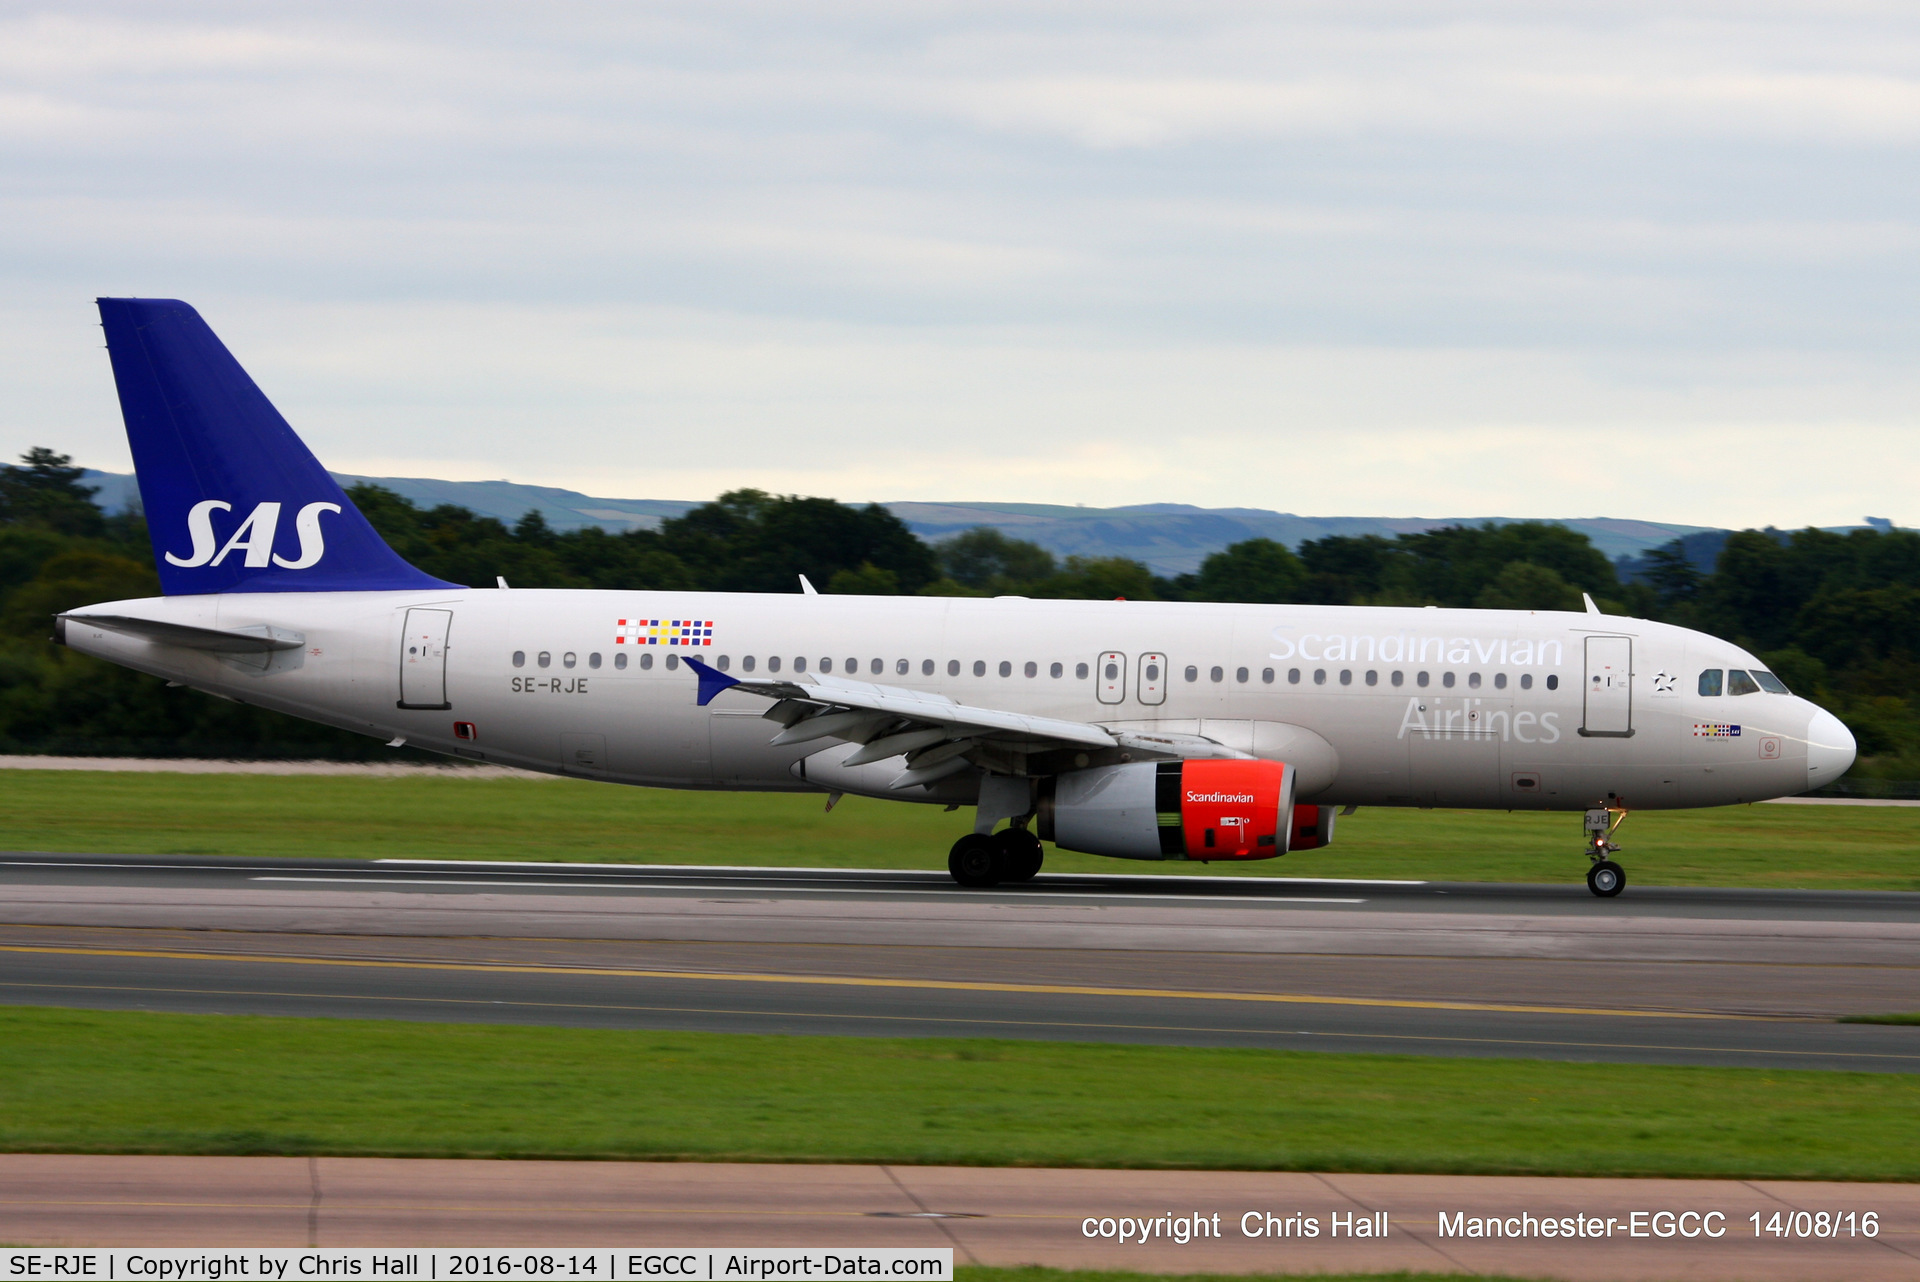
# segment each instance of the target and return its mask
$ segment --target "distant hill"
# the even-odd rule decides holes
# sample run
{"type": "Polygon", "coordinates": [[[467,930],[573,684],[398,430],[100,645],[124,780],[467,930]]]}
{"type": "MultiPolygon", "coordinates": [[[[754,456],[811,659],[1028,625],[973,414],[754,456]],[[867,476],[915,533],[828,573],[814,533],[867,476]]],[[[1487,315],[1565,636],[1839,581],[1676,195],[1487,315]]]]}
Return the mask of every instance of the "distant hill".
{"type": "MultiPolygon", "coordinates": [[[[1491,517],[1403,518],[1373,517],[1310,517],[1258,509],[1206,509],[1177,503],[1106,508],[990,503],[933,503],[899,502],[886,505],[925,539],[939,539],[982,524],[1039,544],[1058,555],[1123,556],[1143,562],[1160,575],[1195,571],[1205,556],[1234,542],[1263,537],[1294,547],[1303,541],[1337,535],[1414,533],[1452,525],[1509,522],[1517,518],[1491,517]]],[[[1681,536],[1704,531],[1706,527],[1604,518],[1575,518],[1557,522],[1587,535],[1609,559],[1638,555],[1681,536]]]]}
{"type": "MultiPolygon", "coordinates": [[[[1331,535],[1400,534],[1454,525],[1518,519],[1499,517],[1312,517],[1248,508],[1209,509],[1180,504],[1153,504],[1111,508],[980,502],[897,502],[885,504],[923,538],[935,541],[981,525],[1039,544],[1059,556],[1121,556],[1141,561],[1161,575],[1195,571],[1205,556],[1240,540],[1265,536],[1290,546],[1331,535]]],[[[343,486],[363,482],[379,484],[425,507],[449,502],[511,523],[535,509],[557,530],[596,524],[611,531],[652,527],[697,505],[697,501],[602,498],[560,488],[525,485],[508,481],[460,482],[421,478],[384,478],[334,474],[343,486]]],[[[1675,538],[1715,532],[1709,527],[1597,517],[1565,519],[1557,522],[1585,534],[1609,558],[1636,557],[1675,538]]],[[[88,471],[86,483],[101,487],[97,499],[111,511],[138,500],[132,475],[88,471]]]]}

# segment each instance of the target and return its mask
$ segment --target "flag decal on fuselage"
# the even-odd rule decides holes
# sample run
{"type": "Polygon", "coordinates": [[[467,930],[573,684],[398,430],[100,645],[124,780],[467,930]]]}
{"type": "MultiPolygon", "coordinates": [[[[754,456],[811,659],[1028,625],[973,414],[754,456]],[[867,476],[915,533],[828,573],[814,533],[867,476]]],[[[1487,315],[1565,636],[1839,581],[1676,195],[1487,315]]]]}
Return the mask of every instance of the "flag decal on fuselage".
{"type": "Polygon", "coordinates": [[[673,647],[703,647],[712,645],[713,620],[665,620],[657,619],[618,619],[616,626],[615,645],[663,645],[673,647]]]}

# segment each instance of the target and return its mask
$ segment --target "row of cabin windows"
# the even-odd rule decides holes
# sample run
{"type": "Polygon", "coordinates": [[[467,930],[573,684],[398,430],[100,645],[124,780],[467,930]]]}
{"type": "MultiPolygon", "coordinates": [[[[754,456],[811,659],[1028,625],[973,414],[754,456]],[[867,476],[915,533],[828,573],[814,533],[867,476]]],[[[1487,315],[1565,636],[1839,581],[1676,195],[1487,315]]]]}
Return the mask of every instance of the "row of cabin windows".
{"type": "MultiPolygon", "coordinates": [[[[872,658],[867,670],[874,676],[884,675],[888,666],[882,658],[872,658]]],[[[639,670],[650,670],[654,665],[654,652],[641,651],[637,663],[639,670]]],[[[553,664],[553,652],[541,651],[534,656],[536,667],[547,668],[553,664]]],[[[910,674],[912,666],[908,659],[898,659],[893,664],[894,674],[904,676],[910,674]]],[[[577,666],[578,657],[575,652],[565,652],[560,657],[561,667],[571,670],[577,666]]],[[[629,666],[629,654],[620,651],[613,656],[613,668],[624,671],[629,666]]],[[[773,655],[765,660],[767,672],[779,673],[783,667],[783,658],[773,655]]],[[[791,660],[794,673],[807,673],[810,662],[804,655],[791,660]]],[[[822,657],[817,664],[817,671],[830,674],[836,668],[833,657],[822,657]]],[[[526,667],[528,656],[526,651],[513,651],[511,661],[515,668],[526,667]]],[[[721,671],[730,671],[731,657],[723,654],[713,658],[714,666],[721,671]]],[[[1090,664],[1080,663],[1074,666],[1074,679],[1086,680],[1090,673],[1090,664]]],[[[754,672],[759,665],[756,656],[745,656],[740,663],[744,672],[754,672]]],[[[860,662],[856,657],[844,660],[843,670],[851,675],[860,672],[860,662]]],[[[1065,676],[1065,665],[1055,661],[1049,666],[1048,675],[1056,679],[1065,676]]],[[[1040,665],[1028,660],[1023,666],[1024,676],[1032,678],[1039,676],[1040,665]]],[[[936,670],[935,660],[921,661],[920,669],[922,676],[933,676],[936,670]]],[[[671,671],[679,667],[679,655],[669,651],[665,656],[665,667],[671,671]]],[[[959,676],[963,667],[959,660],[949,660],[946,666],[948,676],[959,676]]],[[[589,669],[601,669],[603,658],[599,652],[586,656],[589,669]]],[[[989,665],[977,659],[972,665],[973,676],[985,677],[989,665]]],[[[1001,661],[998,665],[999,676],[1009,677],[1014,673],[1011,661],[1001,661]]]]}
{"type": "MultiPolygon", "coordinates": [[[[1466,688],[1482,689],[1484,675],[1477,671],[1466,674],[1466,688]]],[[[1508,688],[1509,678],[1505,672],[1492,673],[1492,688],[1502,690],[1508,688]]],[[[1450,671],[1439,674],[1442,688],[1454,688],[1457,683],[1457,673],[1450,671]]],[[[1415,685],[1420,688],[1428,688],[1433,674],[1423,670],[1414,674],[1415,685]]],[[[1388,674],[1390,686],[1399,687],[1405,685],[1406,673],[1395,669],[1388,674]]],[[[1531,690],[1535,681],[1532,673],[1520,673],[1517,686],[1523,690],[1531,690]]],[[[1328,680],[1328,670],[1316,668],[1311,675],[1314,685],[1325,685],[1328,680]]],[[[1354,679],[1354,670],[1342,669],[1338,674],[1338,683],[1344,686],[1351,685],[1354,679]]],[[[1369,686],[1377,686],[1381,675],[1376,669],[1364,672],[1364,683],[1369,686]]],[[[1544,683],[1547,690],[1557,690],[1559,686],[1558,674],[1547,674],[1544,683]]],[[[1299,684],[1302,679],[1302,669],[1288,669],[1287,679],[1290,684],[1299,684]]]]}
{"type": "MultiPolygon", "coordinates": [[[[1353,684],[1355,673],[1350,668],[1338,672],[1338,683],[1348,687],[1353,684]]],[[[1250,669],[1242,667],[1235,669],[1234,681],[1244,685],[1251,680],[1250,669]]],[[[1396,669],[1389,674],[1389,682],[1394,687],[1405,685],[1406,673],[1396,669]]],[[[1300,684],[1304,676],[1300,668],[1289,668],[1286,675],[1288,684],[1300,684]]],[[[1327,669],[1315,669],[1312,674],[1313,683],[1320,686],[1327,683],[1329,676],[1327,669]]],[[[1363,682],[1368,686],[1378,686],[1380,678],[1379,670],[1366,670],[1363,682]]],[[[1430,686],[1431,674],[1425,670],[1415,673],[1415,684],[1422,688],[1430,686]]],[[[1493,673],[1493,689],[1506,689],[1508,684],[1507,673],[1493,673]]],[[[1223,668],[1215,665],[1208,673],[1210,681],[1220,684],[1226,676],[1223,668]]],[[[1482,688],[1482,673],[1467,673],[1467,688],[1482,688]]],[[[1452,689],[1456,684],[1456,674],[1450,671],[1441,674],[1441,686],[1452,689]]],[[[1261,683],[1272,684],[1276,679],[1276,669],[1264,668],[1260,674],[1261,683]]],[[[1185,668],[1183,676],[1189,683],[1198,681],[1199,669],[1191,665],[1185,668]]],[[[1519,688],[1525,690],[1533,687],[1533,674],[1524,673],[1519,676],[1519,688]]],[[[1559,684],[1557,675],[1549,674],[1545,683],[1548,690],[1556,690],[1559,684]]],[[[1149,681],[1157,678],[1157,671],[1150,665],[1146,674],[1149,681]]],[[[1111,680],[1118,674],[1111,664],[1107,675],[1111,680]]]]}
{"type": "MultiPolygon", "coordinates": [[[[1750,670],[1730,669],[1725,671],[1724,691],[1727,695],[1738,696],[1762,692],[1789,694],[1789,689],[1777,676],[1769,671],[1758,669],[1750,670]]],[[[1721,669],[1708,669],[1700,674],[1697,689],[1700,696],[1717,697],[1723,694],[1723,674],[1721,669]]]]}
{"type": "MultiPolygon", "coordinates": [[[[1730,693],[1741,694],[1759,690],[1745,672],[1734,670],[1730,693]]],[[[1719,670],[1702,673],[1700,685],[1701,694],[1720,694],[1719,670]]],[[[1769,673],[1755,672],[1765,688],[1785,694],[1787,688],[1769,673]]],[[[654,653],[642,650],[638,658],[638,668],[649,671],[654,665],[654,653]]],[[[872,658],[867,668],[871,675],[883,675],[888,667],[883,659],[872,658]]],[[[892,665],[895,675],[910,675],[911,661],[901,658],[892,665]]],[[[578,665],[576,652],[565,652],[560,657],[562,668],[573,669],[578,665]]],[[[988,662],[976,659],[970,667],[975,678],[987,676],[988,662]]],[[[1199,667],[1188,664],[1181,675],[1190,684],[1199,681],[1199,667]]],[[[544,650],[534,657],[537,667],[551,667],[554,654],[544,650]]],[[[613,668],[626,670],[630,655],[620,651],[613,656],[613,668]]],[[[1250,669],[1239,666],[1234,673],[1235,682],[1246,685],[1251,679],[1250,669]]],[[[791,661],[794,673],[806,673],[809,659],[799,655],[791,661]]],[[[1037,678],[1040,664],[1028,660],[1022,667],[1024,677],[1037,678]]],[[[1399,670],[1389,672],[1389,684],[1394,687],[1404,686],[1406,674],[1399,670]]],[[[996,665],[999,677],[1013,676],[1013,662],[1002,660],[996,665]]],[[[1213,665],[1208,672],[1210,682],[1224,682],[1225,668],[1213,665]]],[[[1432,674],[1421,670],[1414,675],[1417,688],[1429,687],[1432,674]]],[[[1065,665],[1055,661],[1049,665],[1048,676],[1058,679],[1065,675],[1065,665]]],[[[1143,675],[1150,682],[1159,680],[1159,664],[1148,663],[1143,675]]],[[[1087,663],[1077,663],[1074,668],[1074,679],[1085,680],[1091,671],[1087,663]]],[[[935,660],[927,659],[920,663],[921,676],[933,676],[936,670],[935,660]]],[[[1354,680],[1354,670],[1342,669],[1338,674],[1339,685],[1350,686],[1354,680]]],[[[768,672],[781,672],[783,659],[774,655],[765,661],[768,672]]],[[[818,660],[818,671],[831,674],[836,664],[830,656],[818,660]]],[[[601,669],[603,656],[595,651],[587,656],[588,669],[601,669]]],[[[1328,669],[1314,669],[1312,679],[1317,686],[1328,683],[1328,669]]],[[[1482,688],[1482,673],[1467,673],[1467,688],[1482,688]]],[[[1449,671],[1440,674],[1443,688],[1456,687],[1456,673],[1449,671]]],[[[1507,689],[1508,675],[1503,672],[1493,674],[1494,689],[1507,689]]],[[[1289,684],[1301,684],[1302,669],[1290,668],[1285,676],[1289,684]]],[[[1379,685],[1379,670],[1366,670],[1363,682],[1368,686],[1379,685]]],[[[744,672],[756,671],[756,656],[745,656],[740,663],[744,672]]],[[[1265,684],[1275,683],[1276,670],[1264,667],[1259,678],[1265,684]]],[[[716,656],[714,666],[721,671],[730,671],[730,656],[716,656]]],[[[947,676],[961,675],[961,660],[947,661],[947,676]]],[[[844,672],[858,674],[860,661],[851,657],[844,662],[844,672]]],[[[513,667],[524,667],[528,657],[524,650],[512,654],[513,667]]],[[[667,670],[679,667],[679,656],[669,651],[664,657],[667,670]]],[[[1119,679],[1119,665],[1108,663],[1104,674],[1107,680],[1119,679]]],[[[1532,689],[1533,674],[1519,675],[1519,689],[1532,689]]],[[[1548,674],[1544,683],[1549,691],[1558,689],[1558,675],[1548,674]]]]}

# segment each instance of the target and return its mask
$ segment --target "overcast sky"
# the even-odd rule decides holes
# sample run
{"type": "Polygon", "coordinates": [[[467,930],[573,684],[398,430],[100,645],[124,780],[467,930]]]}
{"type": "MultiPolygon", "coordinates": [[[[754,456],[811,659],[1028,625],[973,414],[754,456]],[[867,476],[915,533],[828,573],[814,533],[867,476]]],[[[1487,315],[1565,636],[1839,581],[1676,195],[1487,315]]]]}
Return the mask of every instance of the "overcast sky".
{"type": "Polygon", "coordinates": [[[356,473],[529,481],[624,497],[705,498],[741,484],[845,498],[1240,505],[1324,515],[1616,515],[1705,524],[1920,522],[1920,10],[1911,4],[1391,4],[1019,3],[300,4],[78,3],[0,6],[0,452],[46,443],[103,469],[130,465],[91,299],[101,294],[181,297],[195,304],[328,466],[356,473]]]}

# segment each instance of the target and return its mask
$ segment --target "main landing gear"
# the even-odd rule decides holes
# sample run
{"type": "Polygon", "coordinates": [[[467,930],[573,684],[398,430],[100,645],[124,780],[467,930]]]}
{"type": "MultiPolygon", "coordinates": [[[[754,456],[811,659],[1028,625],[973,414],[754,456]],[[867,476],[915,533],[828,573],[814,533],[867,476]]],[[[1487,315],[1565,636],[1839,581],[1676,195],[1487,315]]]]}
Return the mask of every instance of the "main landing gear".
{"type": "Polygon", "coordinates": [[[1620,894],[1627,882],[1623,867],[1609,857],[1621,848],[1610,839],[1628,813],[1624,805],[1615,800],[1608,806],[1591,808],[1586,811],[1584,824],[1588,857],[1592,861],[1586,877],[1589,889],[1594,896],[1610,898],[1620,894]]]}
{"type": "Polygon", "coordinates": [[[1030,881],[1040,871],[1043,861],[1043,848],[1040,839],[1024,827],[1010,827],[990,835],[971,833],[962,836],[952,847],[949,857],[949,870],[954,879],[964,888],[989,888],[998,884],[1030,881]]]}

